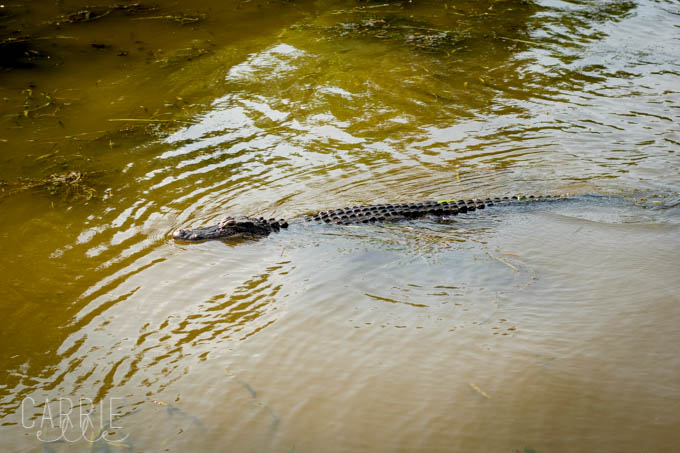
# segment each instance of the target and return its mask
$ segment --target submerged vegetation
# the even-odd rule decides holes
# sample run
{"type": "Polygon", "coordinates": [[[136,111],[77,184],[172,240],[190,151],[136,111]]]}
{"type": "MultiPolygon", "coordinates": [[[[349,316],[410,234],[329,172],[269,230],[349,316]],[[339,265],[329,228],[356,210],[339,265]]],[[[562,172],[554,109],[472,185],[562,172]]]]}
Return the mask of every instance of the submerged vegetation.
{"type": "MultiPolygon", "coordinates": [[[[206,19],[207,14],[198,12],[184,12],[172,13],[165,11],[157,4],[130,3],[118,3],[99,6],[89,6],[49,18],[38,24],[24,21],[25,15],[31,13],[30,7],[8,5],[3,7],[0,16],[0,66],[6,70],[36,65],[57,65],[61,63],[59,54],[70,48],[90,45],[98,50],[109,47],[98,42],[86,43],[78,37],[70,34],[76,31],[73,27],[94,22],[129,20],[138,21],[162,21],[185,25],[194,25],[206,19]]],[[[126,56],[129,54],[124,50],[117,52],[117,56],[126,56]]]]}
{"type": "Polygon", "coordinates": [[[133,145],[152,136],[164,135],[184,123],[185,111],[193,112],[195,107],[176,94],[160,103],[148,105],[148,99],[136,102],[136,110],[96,108],[101,103],[115,104],[126,91],[118,91],[121,79],[105,81],[106,73],[101,73],[94,78],[84,75],[98,66],[112,68],[111,75],[128,79],[134,84],[146,83],[145,66],[167,71],[180,71],[187,63],[210,54],[216,45],[206,39],[194,39],[178,43],[170,42],[161,47],[152,40],[142,39],[148,25],[190,30],[208,17],[204,12],[170,10],[156,3],[124,2],[113,3],[103,2],[78,4],[57,2],[49,5],[38,5],[29,2],[8,4],[0,6],[0,75],[6,83],[0,85],[0,124],[3,128],[0,143],[26,153],[3,156],[6,160],[23,168],[18,178],[10,165],[0,172],[0,200],[24,193],[40,193],[68,201],[88,200],[102,195],[96,184],[98,176],[109,171],[93,168],[92,162],[123,147],[133,145]],[[93,108],[104,116],[86,126],[89,110],[93,108]],[[73,74],[71,79],[53,83],[69,72],[73,74]],[[120,29],[136,30],[121,38],[120,29]]]}
{"type": "Polygon", "coordinates": [[[49,22],[49,23],[58,27],[68,24],[75,24],[79,23],[90,22],[101,19],[113,13],[122,13],[129,16],[134,16],[140,14],[146,14],[157,10],[159,6],[153,5],[145,5],[138,3],[130,4],[115,4],[104,6],[98,6],[81,9],[61,16],[49,22]]]}
{"type": "Polygon", "coordinates": [[[88,172],[84,173],[77,171],[70,171],[62,173],[54,173],[44,178],[36,179],[21,178],[17,181],[12,183],[0,180],[0,200],[5,197],[15,195],[29,191],[43,192],[66,201],[81,200],[79,199],[89,200],[97,195],[97,191],[94,186],[94,181],[104,173],[102,172],[88,172]]]}
{"type": "Polygon", "coordinates": [[[503,25],[503,21],[498,21],[498,26],[490,26],[498,15],[524,15],[535,10],[530,1],[507,1],[491,2],[485,1],[474,5],[466,4],[432,3],[432,9],[439,13],[428,16],[410,15],[412,3],[408,2],[391,2],[359,6],[349,9],[333,11],[319,22],[303,22],[290,27],[294,30],[315,30],[322,39],[335,40],[342,38],[353,39],[385,40],[392,46],[405,45],[422,52],[451,54],[465,46],[467,40],[473,45],[475,40],[497,38],[518,42],[527,42],[508,35],[516,35],[521,29],[507,29],[503,25]],[[337,18],[344,18],[338,21],[332,19],[337,18]],[[347,22],[348,18],[355,19],[347,22]]]}
{"type": "Polygon", "coordinates": [[[417,49],[429,52],[443,51],[450,52],[463,42],[467,34],[462,31],[453,31],[433,29],[426,23],[412,20],[408,20],[398,16],[385,16],[380,18],[371,18],[363,19],[357,22],[343,23],[327,26],[317,26],[310,24],[297,24],[290,28],[294,30],[316,30],[324,35],[329,39],[347,38],[352,39],[362,38],[371,39],[389,40],[410,45],[417,49]]]}

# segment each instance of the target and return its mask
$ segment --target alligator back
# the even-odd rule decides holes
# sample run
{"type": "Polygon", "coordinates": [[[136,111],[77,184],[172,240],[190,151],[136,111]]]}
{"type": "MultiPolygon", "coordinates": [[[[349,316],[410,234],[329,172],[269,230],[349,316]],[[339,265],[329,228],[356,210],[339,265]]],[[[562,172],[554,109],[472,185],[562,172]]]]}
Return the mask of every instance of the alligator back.
{"type": "Polygon", "coordinates": [[[461,200],[451,199],[413,203],[368,205],[348,207],[335,210],[323,211],[304,218],[308,221],[313,221],[337,224],[350,224],[380,222],[391,222],[406,219],[414,219],[429,216],[451,216],[481,209],[490,206],[521,202],[542,201],[547,201],[563,197],[541,196],[513,196],[511,197],[461,200]]]}

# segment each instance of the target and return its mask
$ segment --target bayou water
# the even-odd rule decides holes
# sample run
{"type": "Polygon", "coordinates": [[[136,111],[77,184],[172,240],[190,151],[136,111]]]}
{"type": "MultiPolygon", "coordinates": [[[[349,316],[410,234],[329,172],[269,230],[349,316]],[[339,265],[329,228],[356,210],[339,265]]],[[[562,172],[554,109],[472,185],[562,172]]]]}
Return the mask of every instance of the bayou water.
{"type": "Polygon", "coordinates": [[[80,2],[4,2],[0,10],[0,450],[16,452],[64,451],[413,452],[620,452],[680,450],[680,8],[675,1],[306,1],[80,2]],[[175,244],[169,237],[176,228],[214,224],[227,214],[295,219],[309,212],[361,204],[512,195],[516,194],[574,195],[565,201],[489,209],[445,222],[430,220],[381,225],[337,226],[294,224],[286,231],[257,240],[175,244]]]}

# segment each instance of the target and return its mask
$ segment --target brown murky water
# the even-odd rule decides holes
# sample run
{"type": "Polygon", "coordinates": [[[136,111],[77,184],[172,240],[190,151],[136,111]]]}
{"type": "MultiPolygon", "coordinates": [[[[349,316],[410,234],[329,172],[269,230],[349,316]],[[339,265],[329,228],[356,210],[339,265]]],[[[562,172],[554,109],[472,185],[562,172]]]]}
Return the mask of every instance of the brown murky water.
{"type": "Polygon", "coordinates": [[[235,1],[153,3],[7,2],[0,7],[0,209],[0,371],[0,443],[3,451],[360,451],[635,452],[680,450],[680,158],[680,7],[673,1],[471,1],[467,2],[235,1]],[[356,204],[504,195],[517,193],[576,194],[567,201],[488,209],[443,224],[430,221],[351,227],[292,224],[288,230],[257,241],[174,244],[168,237],[178,227],[212,224],[226,214],[294,218],[307,212],[356,204]]]}

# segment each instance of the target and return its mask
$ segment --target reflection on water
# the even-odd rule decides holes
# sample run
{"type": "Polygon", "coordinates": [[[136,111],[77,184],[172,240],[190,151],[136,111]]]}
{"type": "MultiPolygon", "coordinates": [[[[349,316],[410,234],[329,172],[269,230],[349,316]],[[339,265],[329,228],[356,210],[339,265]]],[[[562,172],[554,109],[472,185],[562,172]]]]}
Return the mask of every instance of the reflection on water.
{"type": "Polygon", "coordinates": [[[2,75],[0,222],[3,327],[0,354],[0,439],[7,451],[68,451],[56,417],[45,427],[45,408],[59,414],[58,398],[86,399],[116,408],[108,426],[102,405],[89,414],[103,415],[95,429],[116,431],[112,439],[79,438],[77,447],[99,449],[279,451],[657,451],[679,446],[680,365],[672,345],[677,342],[680,160],[679,10],[673,2],[393,2],[240,2],[236,8],[197,1],[196,10],[107,7],[96,20],[62,21],[83,6],[70,2],[35,12],[25,5],[11,5],[0,16],[3,55],[11,56],[19,44],[40,53],[20,58],[34,67],[9,67],[2,75]],[[561,202],[491,208],[447,222],[419,221],[394,225],[328,226],[293,223],[290,229],[259,240],[181,245],[168,240],[174,228],[209,224],[228,214],[293,218],[310,211],[357,204],[529,193],[558,194],[580,194],[561,202]],[[91,174],[94,198],[51,196],[42,188],[10,191],[68,171],[91,174]],[[40,430],[56,442],[42,444],[35,435],[40,430]],[[17,44],[13,28],[25,31],[17,44]],[[52,36],[53,47],[38,45],[52,36]]]}

